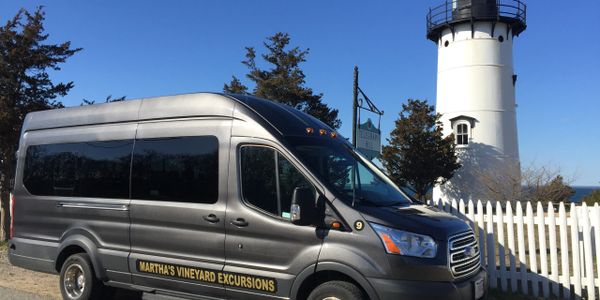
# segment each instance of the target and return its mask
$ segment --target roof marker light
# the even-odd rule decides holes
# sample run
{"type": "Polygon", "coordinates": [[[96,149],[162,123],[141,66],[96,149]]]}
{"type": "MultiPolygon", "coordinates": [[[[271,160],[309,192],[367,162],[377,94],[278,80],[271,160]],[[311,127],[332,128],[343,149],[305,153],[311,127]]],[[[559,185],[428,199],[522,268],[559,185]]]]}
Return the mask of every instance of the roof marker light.
{"type": "Polygon", "coordinates": [[[309,127],[306,128],[306,133],[309,134],[313,134],[314,130],[313,128],[309,127]]]}
{"type": "Polygon", "coordinates": [[[330,134],[331,139],[332,138],[336,138],[337,134],[337,133],[332,131],[330,134]]]}
{"type": "Polygon", "coordinates": [[[327,133],[328,132],[324,129],[320,129],[319,132],[320,135],[326,135],[327,133]]]}

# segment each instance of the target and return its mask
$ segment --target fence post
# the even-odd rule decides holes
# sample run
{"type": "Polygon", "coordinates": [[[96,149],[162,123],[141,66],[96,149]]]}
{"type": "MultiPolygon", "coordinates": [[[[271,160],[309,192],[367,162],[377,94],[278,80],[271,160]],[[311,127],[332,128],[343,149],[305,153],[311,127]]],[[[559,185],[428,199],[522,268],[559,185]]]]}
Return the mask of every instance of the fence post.
{"type": "Polygon", "coordinates": [[[456,215],[457,210],[458,212],[457,205],[458,207],[457,201],[456,199],[452,199],[451,204],[451,206],[449,212],[456,215]]]}
{"type": "Polygon", "coordinates": [[[556,237],[556,223],[554,209],[553,205],[550,201],[548,204],[548,222],[549,244],[551,267],[551,274],[550,276],[551,282],[550,282],[552,289],[553,294],[557,297],[559,296],[559,288],[558,283],[559,279],[558,272],[557,246],[556,237]]]}
{"type": "MultiPolygon", "coordinates": [[[[597,202],[594,205],[592,214],[594,215],[592,226],[594,231],[595,247],[595,254],[597,266],[600,266],[600,208],[597,202]]],[[[598,269],[598,273],[600,273],[600,269],[598,269]]],[[[593,280],[596,281],[596,279],[593,280]]]]}
{"type": "Polygon", "coordinates": [[[473,230],[475,230],[475,221],[474,210],[475,212],[473,201],[470,199],[467,206],[468,208],[468,217],[470,221],[469,225],[470,224],[473,230]]]}
{"type": "Polygon", "coordinates": [[[499,258],[500,270],[499,268],[500,276],[500,283],[502,291],[507,291],[507,279],[505,249],[504,228],[504,224],[503,211],[500,202],[496,202],[497,226],[498,233],[499,253],[499,258]]]}
{"type": "Polygon", "coordinates": [[[487,223],[487,244],[486,242],[487,250],[487,267],[489,279],[489,284],[491,288],[496,288],[497,286],[496,266],[495,247],[494,227],[493,210],[492,206],[489,200],[486,205],[487,223]]]}
{"type": "Polygon", "coordinates": [[[506,205],[507,232],[509,251],[510,275],[511,289],[512,293],[517,291],[516,261],[515,241],[514,232],[514,223],[512,207],[509,200],[506,205]]]}
{"type": "Polygon", "coordinates": [[[485,263],[484,258],[485,250],[484,252],[485,247],[484,228],[484,222],[483,205],[480,199],[477,202],[477,221],[478,239],[480,247],[480,253],[483,255],[480,255],[480,260],[482,265],[485,263]]]}
{"type": "Polygon", "coordinates": [[[548,275],[547,247],[546,246],[545,221],[545,215],[543,207],[541,202],[537,202],[537,210],[538,232],[539,244],[540,256],[541,274],[542,290],[544,298],[549,296],[548,275]]]}
{"type": "Polygon", "coordinates": [[[530,202],[527,202],[526,209],[526,219],[528,236],[529,256],[530,268],[531,272],[530,277],[532,284],[533,294],[536,298],[539,296],[538,273],[537,261],[536,250],[537,252],[536,246],[535,231],[534,216],[532,206],[530,202]]]}
{"type": "Polygon", "coordinates": [[[523,293],[527,294],[528,287],[527,280],[527,266],[525,248],[524,229],[523,222],[524,220],[522,207],[520,202],[517,202],[516,206],[517,232],[518,248],[520,268],[520,272],[521,290],[523,293]]]}
{"type": "Polygon", "coordinates": [[[570,281],[570,275],[569,252],[569,247],[567,231],[567,219],[566,215],[565,206],[562,201],[559,206],[559,221],[560,231],[561,253],[562,277],[561,281],[563,289],[563,298],[570,299],[571,292],[570,281]]]}
{"type": "Polygon", "coordinates": [[[583,230],[584,252],[585,272],[586,278],[587,299],[595,300],[594,270],[592,252],[591,230],[590,226],[589,213],[588,208],[585,202],[582,205],[582,211],[581,218],[583,230]]]}
{"type": "Polygon", "coordinates": [[[577,299],[581,299],[582,292],[580,263],[579,234],[578,218],[577,209],[574,203],[571,203],[571,209],[570,213],[571,227],[572,255],[573,277],[573,282],[575,297],[577,299]]]}

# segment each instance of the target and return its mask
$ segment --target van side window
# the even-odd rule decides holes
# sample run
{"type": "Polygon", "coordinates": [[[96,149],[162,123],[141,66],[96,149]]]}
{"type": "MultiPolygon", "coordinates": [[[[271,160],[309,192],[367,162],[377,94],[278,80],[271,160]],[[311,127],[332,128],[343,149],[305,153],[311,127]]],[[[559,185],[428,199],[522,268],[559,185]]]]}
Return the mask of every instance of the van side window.
{"type": "Polygon", "coordinates": [[[133,146],[133,140],[118,141],[90,142],[81,144],[80,160],[78,167],[78,172],[80,196],[85,197],[129,198],[129,178],[131,159],[131,153],[133,146]]]}
{"type": "Polygon", "coordinates": [[[308,181],[288,160],[275,150],[269,147],[255,146],[243,146],[240,150],[240,161],[241,187],[243,200],[249,204],[272,215],[285,219],[290,219],[290,208],[293,194],[295,187],[308,187],[314,190],[314,188],[308,181]]]}
{"type": "Polygon", "coordinates": [[[136,140],[133,157],[132,176],[132,197],[136,199],[155,200],[179,202],[205,203],[209,204],[217,202],[218,196],[218,139],[214,136],[195,136],[191,137],[184,137],[141,139],[136,140]]]}
{"type": "Polygon", "coordinates": [[[26,155],[23,182],[28,191],[34,195],[47,196],[88,197],[119,198],[129,198],[129,172],[133,140],[128,140],[109,141],[32,145],[27,148],[26,155]]]}

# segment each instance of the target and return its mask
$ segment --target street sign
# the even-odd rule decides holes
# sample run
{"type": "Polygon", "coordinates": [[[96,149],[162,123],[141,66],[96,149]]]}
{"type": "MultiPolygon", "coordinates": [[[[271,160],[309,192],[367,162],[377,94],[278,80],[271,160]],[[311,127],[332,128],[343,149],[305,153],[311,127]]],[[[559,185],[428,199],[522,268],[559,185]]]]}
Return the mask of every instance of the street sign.
{"type": "Polygon", "coordinates": [[[357,126],[356,137],[356,148],[364,155],[371,160],[380,156],[381,152],[381,137],[380,130],[374,126],[370,118],[366,122],[357,126]]]}

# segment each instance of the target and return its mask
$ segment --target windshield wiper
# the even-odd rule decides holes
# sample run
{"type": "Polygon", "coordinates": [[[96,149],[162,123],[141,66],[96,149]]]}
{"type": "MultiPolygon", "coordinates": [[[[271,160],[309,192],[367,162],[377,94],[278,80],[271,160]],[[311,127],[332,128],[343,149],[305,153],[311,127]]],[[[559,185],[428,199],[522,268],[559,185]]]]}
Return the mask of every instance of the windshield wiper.
{"type": "Polygon", "coordinates": [[[362,195],[357,197],[356,196],[356,200],[358,200],[358,203],[363,205],[368,204],[370,204],[372,206],[380,206],[380,204],[371,200],[367,199],[363,196],[362,195]]]}
{"type": "Polygon", "coordinates": [[[411,204],[409,203],[407,203],[403,201],[398,201],[394,202],[388,203],[384,205],[380,205],[383,206],[387,206],[385,207],[394,206],[407,206],[411,204]]]}

